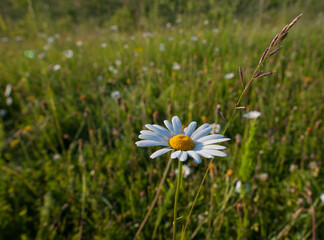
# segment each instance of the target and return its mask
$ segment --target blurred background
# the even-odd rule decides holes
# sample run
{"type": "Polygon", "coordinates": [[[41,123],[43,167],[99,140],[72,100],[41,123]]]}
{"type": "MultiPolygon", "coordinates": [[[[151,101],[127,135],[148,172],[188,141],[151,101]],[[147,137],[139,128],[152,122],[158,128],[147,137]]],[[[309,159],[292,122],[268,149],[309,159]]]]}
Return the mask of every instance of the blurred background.
{"type": "MultiPolygon", "coordinates": [[[[277,33],[302,12],[302,17],[290,31],[279,52],[267,59],[263,67],[264,72],[277,71],[274,75],[256,79],[240,103],[246,108],[238,110],[225,135],[232,140],[226,144],[227,158],[215,158],[212,167],[205,158],[199,166],[191,159],[187,160],[178,207],[179,225],[183,225],[207,167],[211,168],[192,214],[185,239],[324,239],[323,119],[324,81],[324,1],[239,0],[231,1],[157,0],[123,1],[111,0],[76,1],[46,0],[0,0],[0,239],[133,239],[155,195],[169,156],[165,155],[153,160],[148,157],[158,148],[136,148],[139,132],[148,123],[163,124],[163,120],[179,116],[185,126],[194,121],[213,124],[214,133],[221,132],[243,90],[237,67],[242,68],[246,85],[266,48],[277,33]]],[[[138,239],[171,239],[177,162],[173,161],[156,206],[138,239]]]]}

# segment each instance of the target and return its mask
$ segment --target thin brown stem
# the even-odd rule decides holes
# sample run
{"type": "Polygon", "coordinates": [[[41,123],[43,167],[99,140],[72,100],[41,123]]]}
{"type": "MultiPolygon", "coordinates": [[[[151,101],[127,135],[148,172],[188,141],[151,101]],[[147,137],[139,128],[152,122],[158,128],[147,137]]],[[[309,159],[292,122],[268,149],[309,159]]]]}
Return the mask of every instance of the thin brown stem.
{"type": "Polygon", "coordinates": [[[199,195],[201,189],[206,178],[210,168],[210,164],[211,164],[213,160],[212,158],[205,173],[202,181],[199,187],[198,192],[196,195],[193,203],[188,216],[186,222],[185,226],[182,231],[182,234],[181,239],[184,239],[184,235],[190,219],[190,217],[194,207],[199,195]]]}
{"type": "Polygon", "coordinates": [[[160,192],[164,183],[168,172],[172,161],[171,157],[168,162],[165,169],[160,183],[155,196],[146,215],[141,224],[133,240],[136,240],[141,232],[151,213],[153,209],[160,194],[160,192]]]}
{"type": "MultiPolygon", "coordinates": [[[[222,133],[224,135],[226,132],[229,126],[232,121],[238,106],[240,105],[242,99],[250,85],[252,84],[253,80],[257,78],[255,75],[260,71],[260,69],[263,65],[263,64],[275,47],[281,42],[282,42],[287,35],[288,30],[291,28],[302,15],[301,13],[300,15],[295,18],[292,22],[284,27],[280,33],[280,34],[276,35],[269,45],[263,53],[260,59],[259,63],[251,76],[250,80],[246,85],[244,89],[239,97],[237,101],[230,117],[226,124],[222,133]],[[277,41],[278,37],[280,39],[277,41]]],[[[202,181],[199,188],[194,201],[187,218],[186,224],[182,232],[182,240],[184,237],[185,233],[191,214],[196,202],[203,184],[208,173],[210,168],[209,167],[213,160],[212,158],[209,163],[209,165],[205,173],[202,181]]]]}

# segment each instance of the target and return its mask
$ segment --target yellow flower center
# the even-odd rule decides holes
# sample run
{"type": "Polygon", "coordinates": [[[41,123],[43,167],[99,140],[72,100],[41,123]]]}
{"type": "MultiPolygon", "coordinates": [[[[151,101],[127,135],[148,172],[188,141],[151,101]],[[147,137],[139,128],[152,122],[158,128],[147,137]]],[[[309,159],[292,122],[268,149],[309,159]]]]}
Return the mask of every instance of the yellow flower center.
{"type": "Polygon", "coordinates": [[[172,148],[177,150],[181,150],[184,151],[189,150],[194,148],[194,142],[187,136],[182,134],[172,137],[169,141],[169,143],[172,148]]]}

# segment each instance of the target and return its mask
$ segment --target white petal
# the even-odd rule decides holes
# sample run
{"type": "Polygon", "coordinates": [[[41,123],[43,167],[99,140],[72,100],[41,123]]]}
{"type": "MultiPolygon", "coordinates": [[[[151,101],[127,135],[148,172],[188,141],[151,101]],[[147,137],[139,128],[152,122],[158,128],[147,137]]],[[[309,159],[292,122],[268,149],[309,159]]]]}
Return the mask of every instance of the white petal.
{"type": "Polygon", "coordinates": [[[146,124],[145,127],[153,131],[158,134],[167,139],[171,138],[169,137],[171,136],[169,131],[168,130],[164,128],[165,129],[158,128],[162,126],[156,127],[159,125],[156,125],[146,124]]]}
{"type": "Polygon", "coordinates": [[[164,123],[165,125],[169,130],[171,134],[172,135],[176,135],[175,132],[175,131],[172,125],[168,120],[164,120],[164,123]]]}
{"type": "Polygon", "coordinates": [[[181,161],[186,161],[188,157],[188,155],[186,151],[182,151],[180,156],[177,158],[181,161]]]}
{"type": "Polygon", "coordinates": [[[197,141],[202,142],[214,139],[224,138],[224,136],[220,134],[214,134],[206,136],[205,136],[198,139],[197,140],[197,141]]]}
{"type": "Polygon", "coordinates": [[[198,154],[194,151],[187,151],[188,155],[193,158],[194,161],[198,164],[202,163],[201,162],[201,159],[198,154]]]}
{"type": "Polygon", "coordinates": [[[203,157],[208,158],[213,158],[213,156],[205,151],[203,150],[199,150],[201,151],[195,151],[196,153],[203,157]]]}
{"type": "Polygon", "coordinates": [[[208,127],[204,129],[199,131],[200,132],[194,132],[196,133],[192,134],[191,139],[193,140],[197,140],[206,135],[209,134],[212,129],[211,127],[208,127]]]}
{"type": "Polygon", "coordinates": [[[142,141],[137,141],[135,144],[139,147],[143,147],[158,146],[167,146],[169,145],[163,142],[158,141],[146,140],[140,140],[142,141]]]}
{"type": "Polygon", "coordinates": [[[174,130],[176,134],[182,134],[182,124],[178,116],[174,116],[172,119],[172,122],[174,130]]]}
{"type": "Polygon", "coordinates": [[[208,149],[219,150],[223,150],[227,148],[225,146],[217,145],[206,145],[202,147],[204,148],[202,149],[208,149]]]}
{"type": "Polygon", "coordinates": [[[177,150],[179,151],[176,151],[171,154],[171,158],[174,159],[178,157],[179,157],[180,153],[181,155],[181,150],[177,150]]]}
{"type": "Polygon", "coordinates": [[[197,151],[202,150],[204,146],[203,143],[195,141],[194,142],[194,147],[193,151],[197,151]]]}
{"type": "Polygon", "coordinates": [[[172,150],[171,148],[164,148],[159,150],[158,150],[151,155],[150,158],[154,159],[155,158],[160,156],[172,150]]]}
{"type": "Polygon", "coordinates": [[[208,127],[209,127],[211,126],[207,123],[206,123],[202,125],[192,133],[191,137],[193,137],[202,130],[208,127]]]}
{"type": "Polygon", "coordinates": [[[141,130],[140,133],[143,134],[154,134],[158,135],[158,134],[152,131],[148,130],[141,130]]]}
{"type": "Polygon", "coordinates": [[[222,157],[226,157],[227,155],[227,154],[221,151],[209,149],[205,149],[205,148],[201,151],[205,151],[205,152],[214,156],[222,157]]]}
{"type": "Polygon", "coordinates": [[[152,125],[158,128],[162,131],[163,131],[166,137],[167,135],[170,139],[171,135],[170,132],[165,128],[162,126],[156,124],[152,125]]]}
{"type": "Polygon", "coordinates": [[[141,134],[138,136],[140,139],[147,140],[159,141],[167,143],[168,141],[164,138],[154,133],[152,134],[141,134]]]}
{"type": "Polygon", "coordinates": [[[222,138],[220,139],[214,139],[203,142],[204,145],[208,145],[216,143],[224,142],[230,140],[230,138],[222,138]]]}
{"type": "Polygon", "coordinates": [[[191,122],[184,130],[184,134],[188,136],[189,137],[191,136],[197,125],[197,123],[195,122],[191,122]]]}

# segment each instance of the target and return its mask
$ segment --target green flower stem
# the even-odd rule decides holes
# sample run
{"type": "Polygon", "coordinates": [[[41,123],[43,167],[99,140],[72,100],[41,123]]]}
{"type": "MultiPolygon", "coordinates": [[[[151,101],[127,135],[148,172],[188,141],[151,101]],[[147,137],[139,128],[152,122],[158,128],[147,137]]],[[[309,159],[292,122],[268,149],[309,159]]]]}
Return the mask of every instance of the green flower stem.
{"type": "Polygon", "coordinates": [[[175,195],[174,208],[174,213],[173,230],[173,240],[177,239],[176,238],[176,230],[177,212],[177,205],[180,189],[182,177],[182,161],[179,160],[178,167],[178,171],[177,186],[175,195]]]}
{"type": "Polygon", "coordinates": [[[148,211],[137,232],[133,240],[136,240],[139,236],[141,232],[153,209],[157,201],[160,194],[161,190],[166,178],[168,172],[171,164],[172,160],[173,159],[169,158],[168,162],[163,174],[161,181],[159,185],[155,196],[153,202],[152,202],[148,211]]]}
{"type": "MultiPolygon", "coordinates": [[[[230,117],[226,124],[222,133],[224,135],[226,132],[229,126],[232,121],[238,106],[240,106],[241,101],[246,92],[252,83],[256,78],[255,76],[256,74],[260,69],[264,62],[267,58],[270,52],[273,50],[274,46],[270,47],[267,52],[262,61],[259,62],[259,63],[255,69],[250,79],[246,85],[245,86],[237,101],[230,117]]],[[[190,217],[193,209],[195,205],[197,199],[199,195],[201,188],[210,169],[209,165],[213,162],[213,158],[212,158],[209,163],[208,167],[204,175],[203,179],[199,188],[192,206],[188,215],[187,218],[186,224],[182,232],[182,239],[184,238],[186,229],[189,222],[190,217]]]]}

